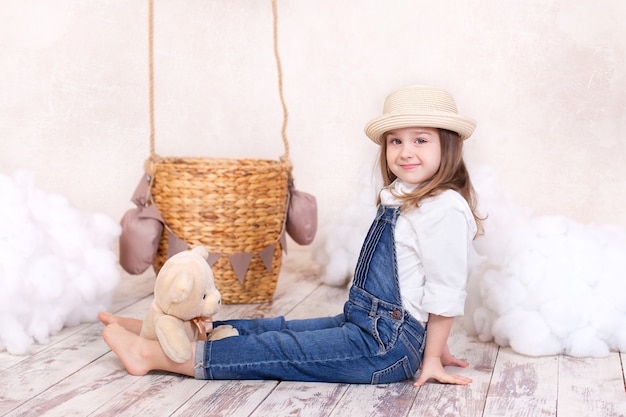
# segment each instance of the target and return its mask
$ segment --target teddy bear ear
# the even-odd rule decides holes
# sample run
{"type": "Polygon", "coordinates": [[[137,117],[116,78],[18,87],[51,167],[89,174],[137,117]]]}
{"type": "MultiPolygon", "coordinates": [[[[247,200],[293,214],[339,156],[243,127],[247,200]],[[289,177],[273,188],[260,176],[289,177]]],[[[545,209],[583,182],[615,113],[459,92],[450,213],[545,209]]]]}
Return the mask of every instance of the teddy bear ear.
{"type": "Polygon", "coordinates": [[[194,277],[192,273],[188,270],[184,270],[179,272],[173,281],[169,292],[171,302],[175,303],[179,303],[188,298],[193,288],[194,281],[194,277]]]}
{"type": "Polygon", "coordinates": [[[192,250],[192,252],[194,252],[198,254],[204,259],[208,259],[208,252],[205,246],[199,245],[200,246],[195,246],[192,250]]]}

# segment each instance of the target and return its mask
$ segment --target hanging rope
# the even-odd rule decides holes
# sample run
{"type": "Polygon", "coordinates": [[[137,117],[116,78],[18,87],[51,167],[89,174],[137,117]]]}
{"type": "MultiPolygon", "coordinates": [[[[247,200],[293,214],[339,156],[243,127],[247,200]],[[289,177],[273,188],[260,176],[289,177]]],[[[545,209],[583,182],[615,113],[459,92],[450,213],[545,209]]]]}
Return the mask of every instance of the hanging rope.
{"type": "Polygon", "coordinates": [[[154,179],[156,158],[155,147],[155,126],[154,97],[154,15],[154,0],[149,0],[148,5],[148,44],[149,66],[149,101],[150,145],[150,157],[145,161],[144,170],[150,178],[150,187],[147,189],[150,190],[154,179]]]}
{"type": "MultiPolygon", "coordinates": [[[[148,44],[149,66],[149,112],[150,134],[150,156],[144,165],[144,170],[150,177],[152,182],[155,174],[155,165],[160,158],[157,156],[155,148],[155,96],[154,87],[155,83],[154,76],[154,0],[148,0],[148,44]]],[[[278,21],[277,0],[272,0],[273,32],[273,46],[278,78],[278,88],[281,105],[283,113],[283,121],[281,129],[281,135],[285,151],[284,155],[279,158],[287,167],[289,182],[293,182],[292,172],[293,166],[289,157],[290,150],[287,135],[288,111],[284,97],[283,84],[283,77],[282,66],[278,46],[278,21]]]]}
{"type": "Polygon", "coordinates": [[[283,112],[283,122],[281,130],[281,135],[285,149],[285,155],[281,156],[281,161],[288,165],[289,181],[293,183],[292,174],[292,165],[289,156],[289,145],[286,132],[288,120],[288,111],[284,97],[283,88],[283,75],[278,46],[278,23],[277,0],[272,0],[273,28],[273,36],[274,54],[277,67],[278,79],[278,86],[280,99],[283,112]]]}

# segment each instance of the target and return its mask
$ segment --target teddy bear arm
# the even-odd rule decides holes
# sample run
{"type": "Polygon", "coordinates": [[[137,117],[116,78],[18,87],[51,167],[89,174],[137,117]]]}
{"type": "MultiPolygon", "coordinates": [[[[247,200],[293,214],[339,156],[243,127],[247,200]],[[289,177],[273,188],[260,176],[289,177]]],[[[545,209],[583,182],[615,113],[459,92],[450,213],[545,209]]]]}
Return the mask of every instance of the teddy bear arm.
{"type": "Polygon", "coordinates": [[[209,340],[213,341],[223,339],[229,337],[236,336],[240,335],[239,334],[238,330],[234,328],[230,325],[220,325],[211,331],[209,335],[209,340]]]}
{"type": "Polygon", "coordinates": [[[184,327],[184,323],[179,319],[172,316],[164,315],[157,320],[155,327],[155,331],[158,339],[165,354],[173,361],[179,363],[183,363],[191,358],[192,352],[190,341],[184,327]]]}
{"type": "Polygon", "coordinates": [[[149,339],[153,340],[157,340],[155,329],[155,324],[159,317],[160,317],[164,314],[157,312],[151,308],[148,312],[142,323],[142,326],[140,332],[140,336],[149,339]]]}

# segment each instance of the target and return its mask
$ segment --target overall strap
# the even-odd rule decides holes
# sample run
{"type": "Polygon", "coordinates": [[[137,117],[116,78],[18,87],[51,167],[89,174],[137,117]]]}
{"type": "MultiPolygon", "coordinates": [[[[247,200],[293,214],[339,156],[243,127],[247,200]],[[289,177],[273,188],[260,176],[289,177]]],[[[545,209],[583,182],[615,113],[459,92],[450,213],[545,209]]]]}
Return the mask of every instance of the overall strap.
{"type": "Polygon", "coordinates": [[[401,298],[398,278],[394,231],[399,212],[399,208],[379,206],[377,213],[364,242],[355,271],[353,287],[358,289],[354,292],[368,294],[387,304],[401,306],[401,298]]]}

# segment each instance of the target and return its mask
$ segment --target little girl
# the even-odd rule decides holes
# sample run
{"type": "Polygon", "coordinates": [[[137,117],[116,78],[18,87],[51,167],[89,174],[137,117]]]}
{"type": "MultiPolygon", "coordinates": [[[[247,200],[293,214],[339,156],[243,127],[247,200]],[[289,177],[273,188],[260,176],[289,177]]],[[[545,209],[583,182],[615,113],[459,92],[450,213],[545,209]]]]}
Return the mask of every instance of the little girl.
{"type": "Polygon", "coordinates": [[[158,342],[138,337],[142,321],[101,313],[99,317],[104,324],[103,337],[131,374],[142,375],[152,370],[164,370],[204,379],[265,379],[380,384],[410,379],[422,368],[415,385],[420,386],[430,379],[449,384],[470,384],[471,378],[448,373],[444,367],[449,365],[467,367],[468,363],[451,355],[447,347],[447,341],[455,316],[463,315],[468,273],[468,259],[471,243],[480,226],[471,182],[462,157],[462,142],[474,132],[475,122],[458,114],[454,98],[445,90],[424,86],[409,86],[391,93],[385,101],[383,114],[366,125],[365,132],[370,139],[381,146],[380,164],[384,187],[380,193],[378,211],[366,237],[356,266],[354,278],[343,313],[333,317],[286,321],[283,317],[226,321],[239,330],[242,335],[215,341],[192,342],[194,354],[190,360],[181,364],[170,361],[161,349],[158,342]]]}

